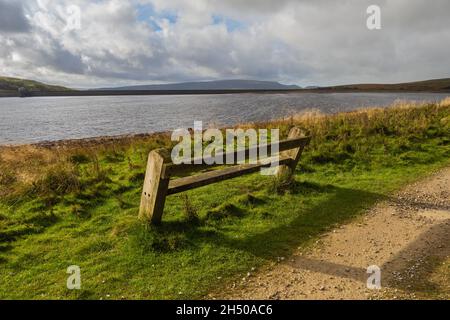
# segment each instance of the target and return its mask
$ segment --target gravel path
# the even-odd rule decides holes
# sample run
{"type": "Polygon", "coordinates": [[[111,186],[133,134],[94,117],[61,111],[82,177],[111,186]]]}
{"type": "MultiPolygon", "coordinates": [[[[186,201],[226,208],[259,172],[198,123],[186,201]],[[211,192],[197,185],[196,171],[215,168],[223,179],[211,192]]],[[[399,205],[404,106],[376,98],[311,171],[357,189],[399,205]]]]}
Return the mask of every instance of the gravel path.
{"type": "MultiPolygon", "coordinates": [[[[408,292],[404,286],[398,287],[399,282],[404,283],[411,279],[425,276],[421,267],[431,256],[448,262],[450,255],[450,168],[446,168],[426,179],[409,186],[386,201],[378,204],[360,219],[322,236],[312,248],[297,252],[291,257],[282,260],[268,269],[252,274],[243,281],[228,288],[219,293],[213,293],[207,298],[220,299],[345,299],[416,298],[414,291],[408,292]],[[381,290],[367,289],[367,268],[372,265],[378,265],[381,271],[381,290]]],[[[449,289],[450,283],[443,284],[449,289]]]]}

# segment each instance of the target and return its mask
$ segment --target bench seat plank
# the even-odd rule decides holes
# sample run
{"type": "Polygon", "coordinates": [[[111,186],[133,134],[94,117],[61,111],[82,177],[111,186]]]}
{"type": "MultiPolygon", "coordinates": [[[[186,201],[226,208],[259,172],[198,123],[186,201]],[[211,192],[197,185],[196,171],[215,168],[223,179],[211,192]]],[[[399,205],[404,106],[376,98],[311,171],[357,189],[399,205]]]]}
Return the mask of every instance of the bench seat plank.
{"type": "MultiPolygon", "coordinates": [[[[261,168],[265,167],[269,167],[272,163],[260,163],[256,164],[247,164],[237,165],[223,169],[207,172],[200,174],[176,179],[169,182],[168,195],[175,194],[210,184],[224,180],[230,179],[236,177],[246,174],[257,172],[261,168]]],[[[289,164],[293,160],[289,157],[279,159],[278,165],[285,165],[289,164]]]]}

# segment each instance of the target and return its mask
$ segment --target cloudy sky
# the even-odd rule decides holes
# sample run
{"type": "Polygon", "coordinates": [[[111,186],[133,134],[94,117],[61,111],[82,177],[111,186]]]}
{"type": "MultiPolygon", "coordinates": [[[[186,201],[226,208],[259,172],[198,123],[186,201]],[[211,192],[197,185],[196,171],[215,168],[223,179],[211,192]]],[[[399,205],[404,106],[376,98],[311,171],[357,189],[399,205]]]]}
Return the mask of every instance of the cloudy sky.
{"type": "Polygon", "coordinates": [[[0,0],[0,75],[23,77],[79,88],[146,83],[160,83],[222,79],[248,79],[271,80],[304,86],[368,82],[397,82],[446,77],[450,77],[450,27],[449,23],[450,1],[446,0],[313,0],[133,0],[128,2],[121,0],[0,0]],[[368,30],[366,9],[371,3],[381,7],[381,30],[368,30]],[[80,9],[80,19],[78,24],[76,7],[80,9]]]}

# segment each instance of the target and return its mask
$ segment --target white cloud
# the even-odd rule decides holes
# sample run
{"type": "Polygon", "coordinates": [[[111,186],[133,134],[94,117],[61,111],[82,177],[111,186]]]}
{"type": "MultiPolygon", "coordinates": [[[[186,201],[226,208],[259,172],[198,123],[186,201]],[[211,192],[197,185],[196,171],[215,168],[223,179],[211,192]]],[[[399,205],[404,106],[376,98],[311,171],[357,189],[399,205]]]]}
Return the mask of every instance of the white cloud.
{"type": "Polygon", "coordinates": [[[446,0],[425,1],[417,0],[376,0],[382,9],[382,31],[369,31],[366,27],[366,7],[374,1],[360,0],[331,1],[327,0],[308,1],[302,0],[243,0],[136,0],[129,2],[117,0],[92,1],[84,0],[24,0],[21,6],[8,0],[0,0],[0,8],[8,8],[16,17],[13,24],[0,23],[0,74],[25,77],[76,87],[113,85],[232,78],[250,78],[279,81],[303,85],[360,82],[395,82],[446,76],[450,65],[450,31],[447,14],[450,8],[450,2],[446,0]],[[81,8],[81,30],[64,31],[67,21],[67,7],[76,4],[81,8]],[[144,6],[151,7],[149,17],[143,18],[140,11],[144,6]]]}

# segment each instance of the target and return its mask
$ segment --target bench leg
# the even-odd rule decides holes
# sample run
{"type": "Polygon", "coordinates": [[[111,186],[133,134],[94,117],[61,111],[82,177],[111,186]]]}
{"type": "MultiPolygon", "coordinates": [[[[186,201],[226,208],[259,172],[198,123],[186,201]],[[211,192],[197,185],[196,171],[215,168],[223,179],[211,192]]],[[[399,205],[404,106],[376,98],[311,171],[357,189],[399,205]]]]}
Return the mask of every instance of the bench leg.
{"type": "MultiPolygon", "coordinates": [[[[277,176],[279,179],[283,179],[290,178],[293,174],[302,154],[304,147],[300,147],[294,149],[288,150],[281,153],[281,156],[287,156],[291,158],[292,162],[288,165],[283,165],[278,168],[277,176]]],[[[305,136],[301,129],[297,127],[292,127],[288,135],[288,139],[303,137],[305,136]]]]}
{"type": "Polygon", "coordinates": [[[165,163],[167,160],[167,150],[163,149],[158,149],[150,152],[148,159],[144,184],[141,199],[139,215],[139,218],[147,221],[152,224],[159,224],[161,221],[170,178],[165,176],[165,163]]]}

